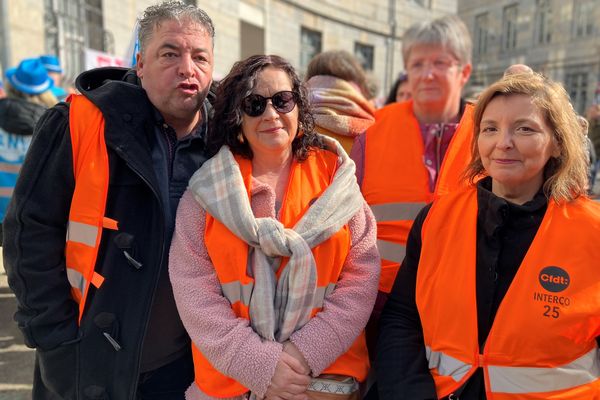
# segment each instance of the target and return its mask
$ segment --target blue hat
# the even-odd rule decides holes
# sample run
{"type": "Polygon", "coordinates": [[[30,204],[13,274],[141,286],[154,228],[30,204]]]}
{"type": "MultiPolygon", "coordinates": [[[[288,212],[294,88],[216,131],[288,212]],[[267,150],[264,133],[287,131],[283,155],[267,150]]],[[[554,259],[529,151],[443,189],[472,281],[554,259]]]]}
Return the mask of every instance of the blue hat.
{"type": "Polygon", "coordinates": [[[6,71],[6,78],[11,85],[16,89],[27,94],[36,95],[44,92],[52,86],[52,81],[40,60],[36,58],[37,59],[26,59],[21,62],[18,67],[14,68],[14,67],[6,71]]]}
{"type": "Polygon", "coordinates": [[[55,72],[62,73],[63,71],[62,67],[61,67],[59,59],[54,55],[41,55],[40,59],[42,63],[49,73],[50,72],[55,72]]]}
{"type": "Polygon", "coordinates": [[[67,96],[68,94],[66,90],[61,87],[56,86],[52,86],[50,89],[50,90],[55,97],[60,101],[64,100],[67,96]]]}

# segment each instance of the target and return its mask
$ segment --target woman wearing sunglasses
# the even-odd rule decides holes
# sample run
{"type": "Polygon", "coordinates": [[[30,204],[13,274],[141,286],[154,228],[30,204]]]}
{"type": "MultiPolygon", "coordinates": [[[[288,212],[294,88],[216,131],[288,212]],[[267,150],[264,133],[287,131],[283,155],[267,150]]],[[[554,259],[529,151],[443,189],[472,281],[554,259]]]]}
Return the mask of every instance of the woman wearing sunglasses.
{"type": "Polygon", "coordinates": [[[368,359],[363,331],[375,299],[379,270],[379,261],[375,240],[375,221],[357,186],[354,165],[337,141],[315,134],[305,90],[292,66],[281,57],[260,55],[236,63],[219,86],[209,145],[215,154],[192,178],[179,206],[175,233],[171,247],[170,274],[179,312],[193,342],[196,379],[186,394],[188,399],[224,398],[313,399],[358,399],[358,382],[364,381],[368,371],[368,359]]]}

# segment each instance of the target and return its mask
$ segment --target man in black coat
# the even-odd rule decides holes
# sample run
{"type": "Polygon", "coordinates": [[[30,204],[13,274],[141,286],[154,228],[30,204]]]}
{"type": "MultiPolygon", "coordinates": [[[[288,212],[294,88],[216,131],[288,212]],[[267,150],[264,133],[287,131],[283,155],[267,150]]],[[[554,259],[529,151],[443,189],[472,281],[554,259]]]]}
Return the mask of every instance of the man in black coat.
{"type": "Polygon", "coordinates": [[[69,121],[69,104],[61,103],[44,114],[36,128],[35,136],[21,172],[4,225],[4,261],[10,285],[18,300],[18,310],[15,317],[28,346],[36,348],[33,398],[46,400],[61,399],[101,399],[122,400],[145,399],[183,399],[185,390],[194,379],[189,339],[178,316],[168,276],[168,255],[177,206],[191,176],[205,160],[205,143],[210,107],[207,97],[212,80],[214,27],[208,15],[198,8],[176,1],[149,7],[141,20],[139,33],[140,49],[135,70],[104,68],[85,72],[77,78],[77,89],[101,111],[105,122],[104,139],[107,148],[109,169],[105,216],[118,221],[118,230],[103,229],[94,270],[105,278],[99,289],[90,285],[80,323],[78,305],[72,298],[65,262],[65,241],[73,192],[76,184],[69,121]]]}

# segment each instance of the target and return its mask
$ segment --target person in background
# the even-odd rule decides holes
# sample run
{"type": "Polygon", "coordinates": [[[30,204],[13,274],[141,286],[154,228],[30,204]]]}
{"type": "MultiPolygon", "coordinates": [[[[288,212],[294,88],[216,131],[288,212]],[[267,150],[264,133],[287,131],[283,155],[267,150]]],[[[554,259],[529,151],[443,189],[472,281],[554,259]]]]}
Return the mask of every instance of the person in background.
{"type": "Polygon", "coordinates": [[[577,115],[578,122],[581,128],[582,133],[584,136],[584,142],[586,154],[588,154],[588,195],[592,196],[594,193],[593,189],[597,171],[596,167],[597,163],[597,155],[593,144],[589,136],[589,123],[587,119],[581,115],[577,115]]]}
{"type": "Polygon", "coordinates": [[[51,91],[59,101],[64,101],[68,94],[66,90],[62,87],[64,73],[63,69],[60,64],[58,57],[54,55],[43,55],[39,58],[46,69],[49,75],[53,82],[53,86],[51,87],[51,91]]]}
{"type": "Polygon", "coordinates": [[[379,84],[377,77],[370,73],[366,73],[367,81],[367,85],[368,93],[367,98],[371,104],[375,109],[381,108],[383,105],[383,99],[380,95],[380,91],[379,84]]]}
{"type": "Polygon", "coordinates": [[[475,104],[476,103],[478,98],[485,88],[484,86],[475,84],[476,85],[470,85],[463,90],[463,95],[462,95],[465,101],[471,104],[475,104]]]}
{"type": "Polygon", "coordinates": [[[391,399],[532,400],[553,398],[564,400],[597,399],[600,394],[600,374],[598,342],[600,338],[600,270],[597,265],[600,254],[597,238],[600,233],[600,205],[587,198],[587,156],[577,117],[562,86],[538,74],[510,74],[486,89],[480,97],[474,113],[475,136],[471,145],[473,158],[465,173],[471,185],[435,200],[418,214],[409,236],[406,256],[382,316],[376,368],[381,399],[391,399]]]}
{"type": "MultiPolygon", "coordinates": [[[[600,91],[596,96],[597,98],[594,103],[587,110],[585,116],[588,122],[588,136],[591,141],[593,145],[596,156],[600,155],[600,91]]],[[[596,159],[596,164],[592,166],[594,181],[598,170],[600,169],[600,160],[596,159]]],[[[591,186],[593,190],[593,181],[591,186]]]]}
{"type": "MultiPolygon", "coordinates": [[[[6,97],[0,99],[0,222],[4,220],[9,202],[17,180],[18,175],[31,141],[35,125],[47,108],[53,106],[57,101],[50,91],[51,81],[45,69],[37,59],[27,59],[20,62],[18,67],[11,68],[6,71],[6,97]]],[[[0,246],[2,243],[2,225],[0,225],[0,246]]]]}
{"type": "Polygon", "coordinates": [[[365,380],[369,366],[364,331],[376,294],[379,271],[379,260],[375,243],[375,221],[356,184],[354,165],[337,141],[315,133],[306,90],[290,63],[275,55],[257,55],[236,63],[219,85],[212,124],[211,148],[216,154],[195,173],[180,203],[170,255],[170,276],[179,312],[195,346],[194,354],[196,379],[186,394],[188,400],[224,398],[308,399],[359,400],[358,382],[365,380]]]}
{"type": "Polygon", "coordinates": [[[386,105],[397,102],[401,102],[409,100],[411,97],[410,89],[409,88],[408,77],[406,73],[402,71],[390,89],[386,99],[384,105],[386,105]]]}
{"type": "Polygon", "coordinates": [[[471,74],[471,40],[465,24],[456,16],[447,16],[431,21],[418,23],[410,27],[403,36],[402,49],[412,100],[390,104],[376,111],[376,123],[356,139],[351,155],[357,166],[357,176],[363,195],[370,206],[377,220],[378,249],[382,260],[382,266],[378,297],[367,332],[372,357],[378,330],[378,318],[405,254],[406,240],[414,218],[422,207],[435,198],[460,186],[464,181],[460,176],[470,159],[469,145],[473,134],[471,117],[472,107],[461,100],[461,91],[471,74]]]}
{"type": "Polygon", "coordinates": [[[151,6],[144,11],[139,30],[140,46],[136,69],[104,68],[84,72],[75,81],[81,93],[47,111],[39,122],[5,219],[4,263],[10,285],[19,302],[15,317],[28,346],[36,349],[32,399],[182,400],[194,376],[190,340],[178,316],[168,275],[168,252],[174,227],[176,208],[191,176],[206,159],[205,145],[211,108],[206,98],[212,81],[214,26],[205,11],[179,1],[170,1],[151,6]]]}
{"type": "Polygon", "coordinates": [[[505,76],[519,74],[530,74],[534,73],[533,69],[530,67],[524,64],[513,64],[506,68],[503,75],[505,76]]]}
{"type": "Polygon", "coordinates": [[[309,63],[305,79],[314,118],[316,132],[332,137],[340,142],[345,150],[349,153],[355,138],[371,126],[375,120],[374,116],[375,110],[368,99],[369,93],[365,72],[356,59],[349,52],[337,50],[319,53],[309,63]]]}

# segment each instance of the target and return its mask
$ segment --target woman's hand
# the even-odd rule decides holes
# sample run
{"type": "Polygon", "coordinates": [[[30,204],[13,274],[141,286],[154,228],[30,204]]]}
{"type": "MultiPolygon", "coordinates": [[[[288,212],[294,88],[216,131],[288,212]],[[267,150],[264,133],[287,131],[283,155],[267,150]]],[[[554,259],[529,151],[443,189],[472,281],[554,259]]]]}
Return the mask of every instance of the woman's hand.
{"type": "Polygon", "coordinates": [[[290,355],[300,362],[307,372],[305,373],[310,374],[310,367],[307,362],[303,355],[294,344],[290,341],[287,341],[283,343],[283,351],[288,354],[290,355]]]}
{"type": "MultiPolygon", "coordinates": [[[[308,398],[305,392],[311,380],[309,374],[310,370],[304,360],[304,364],[295,357],[284,350],[281,354],[280,358],[276,366],[275,371],[270,384],[265,394],[265,399],[272,400],[307,400],[308,398]]],[[[294,346],[295,352],[300,352],[294,346]]]]}

